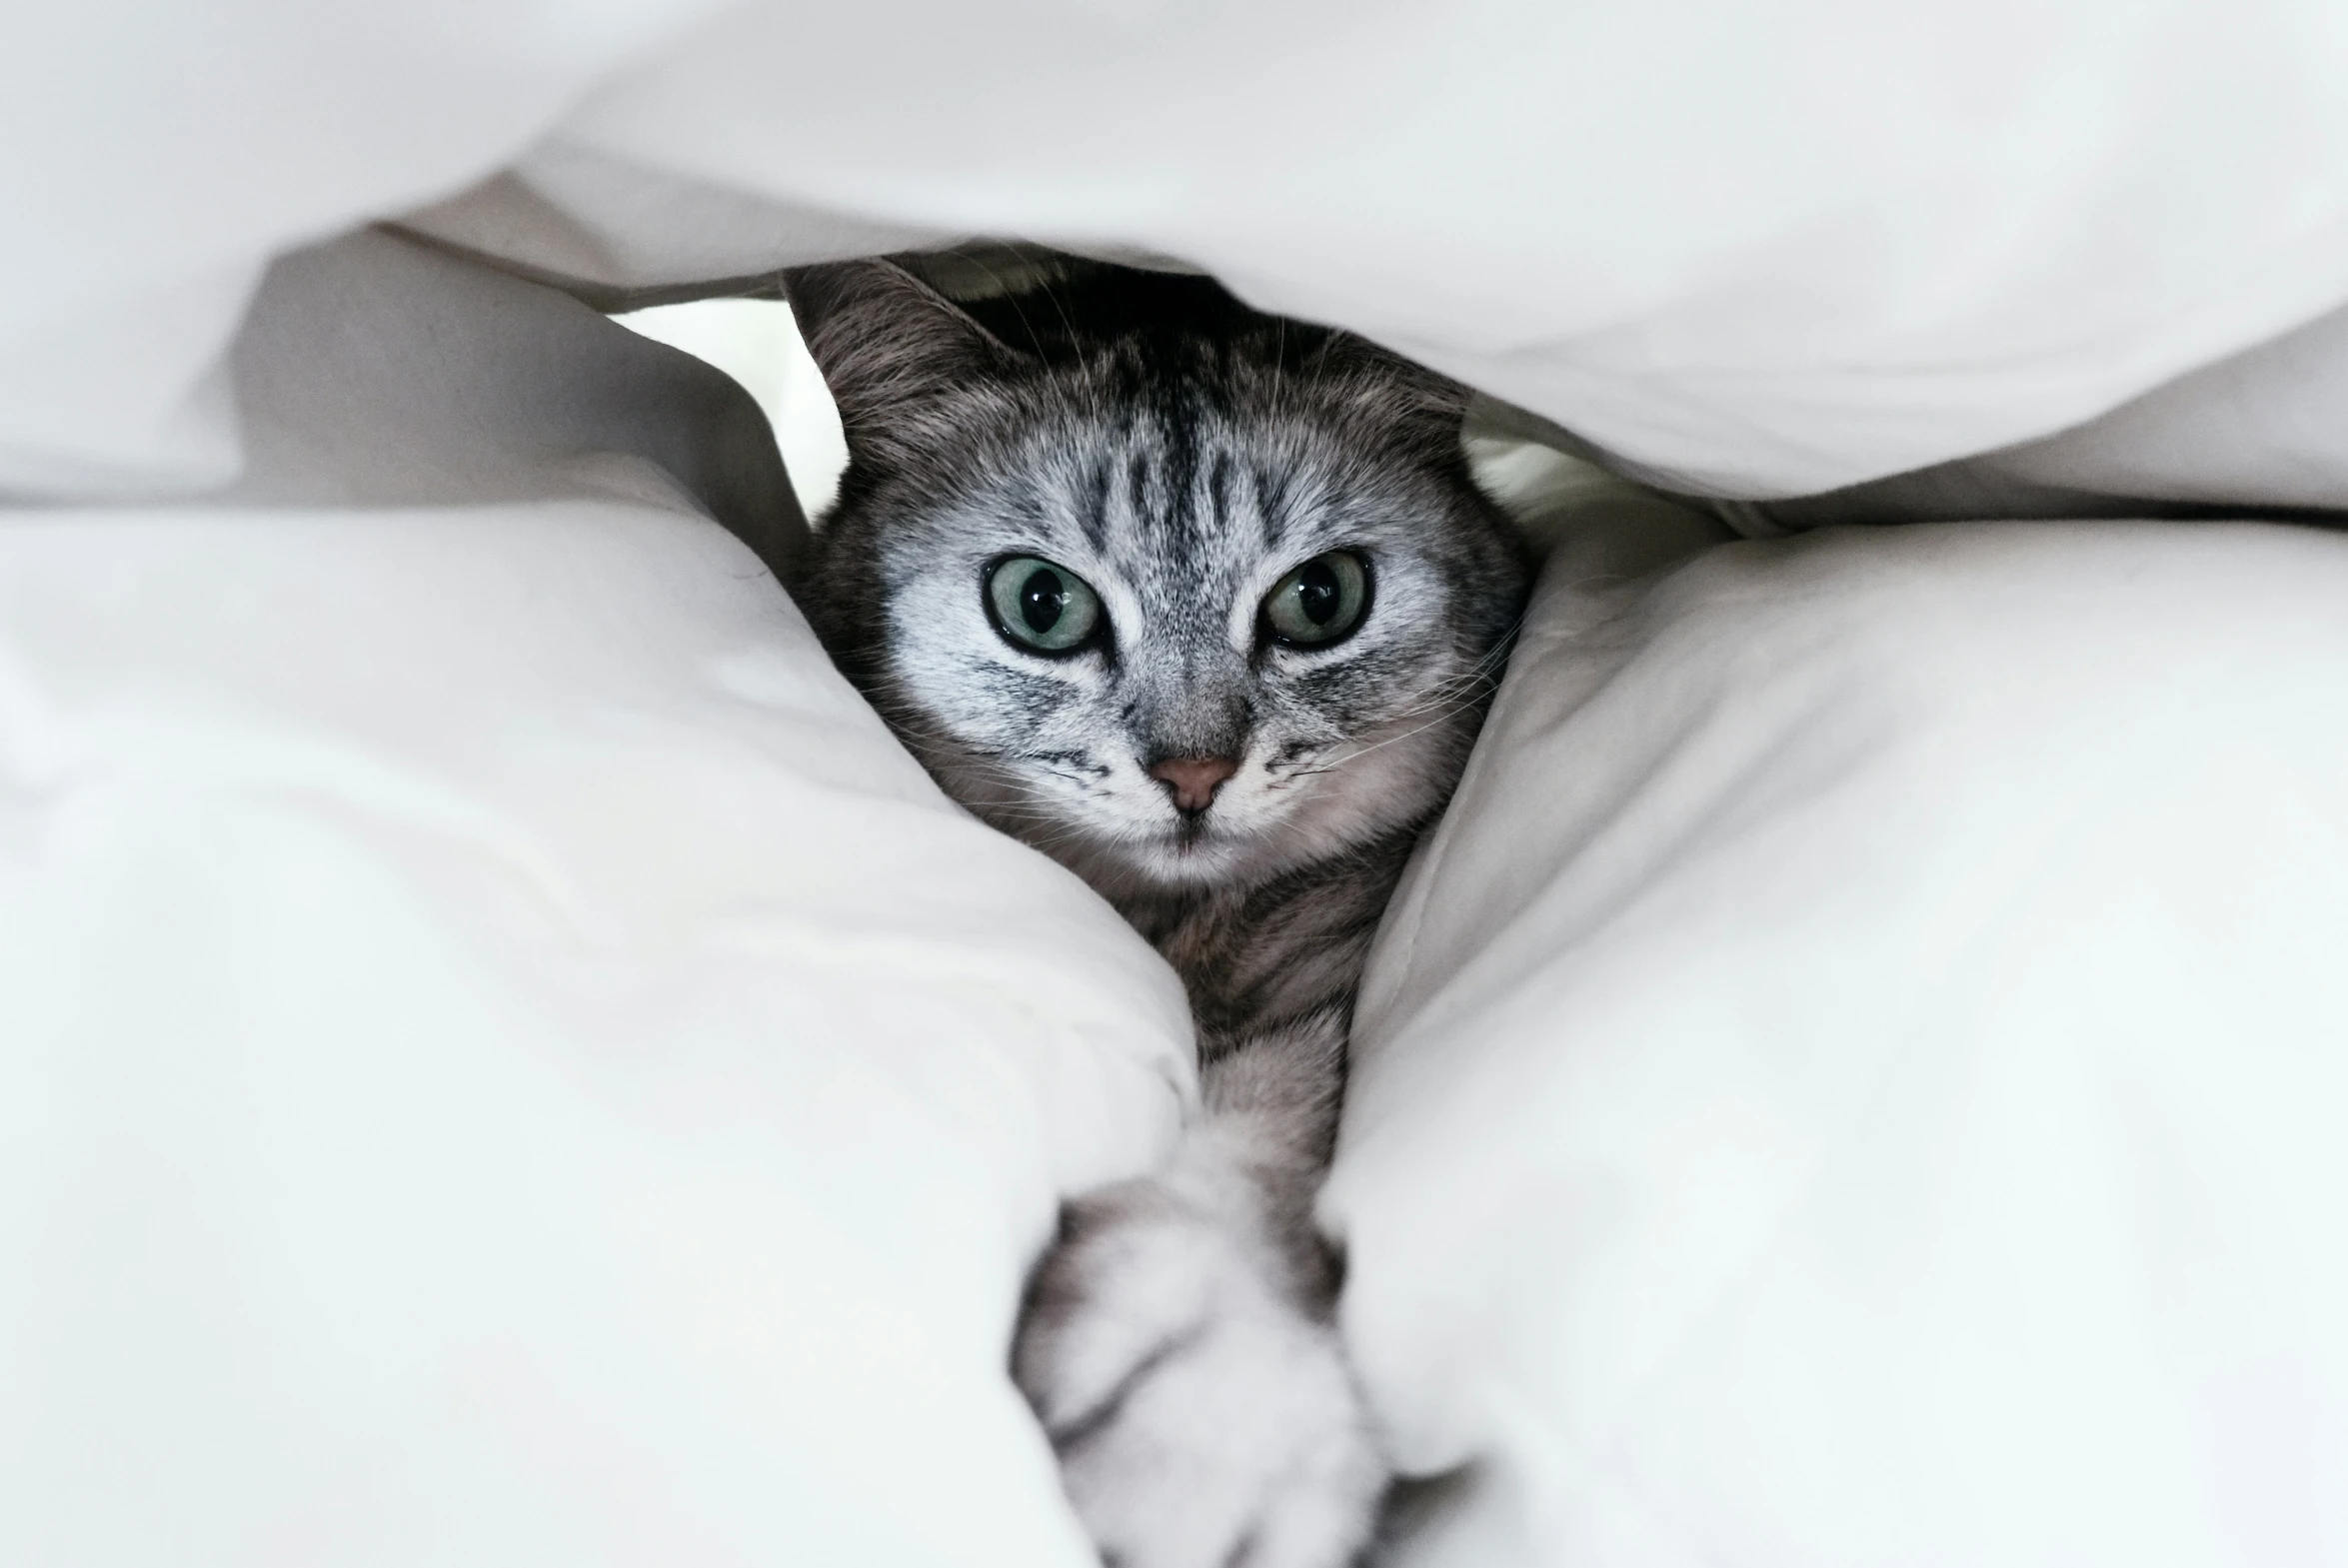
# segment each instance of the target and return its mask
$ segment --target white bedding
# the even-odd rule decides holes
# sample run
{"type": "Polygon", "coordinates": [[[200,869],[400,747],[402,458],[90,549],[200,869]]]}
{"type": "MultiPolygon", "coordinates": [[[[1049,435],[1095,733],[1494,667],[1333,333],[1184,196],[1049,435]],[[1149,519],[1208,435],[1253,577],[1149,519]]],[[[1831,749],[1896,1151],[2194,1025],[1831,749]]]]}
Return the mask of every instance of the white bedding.
{"type": "MultiPolygon", "coordinates": [[[[2109,496],[2342,505],[2333,321],[2348,272],[2342,12],[2310,3],[1753,13],[1620,3],[1198,11],[922,4],[180,10],[53,7],[3,65],[0,495],[0,1563],[1071,1563],[1086,1553],[1001,1363],[1019,1282],[1062,1194],[1150,1162],[1190,1094],[1179,988],[1089,890],[950,807],[832,672],[750,548],[787,560],[799,524],[756,410],[738,390],[553,290],[372,233],[268,267],[297,243],[390,215],[598,298],[715,286],[801,259],[984,229],[1187,256],[1264,302],[1368,329],[1685,486],[1767,498],[1977,454],[1991,480],[2109,496]]],[[[2342,1068],[2348,545],[2304,529],[1978,526],[1724,545],[1718,519],[1520,451],[1557,556],[1470,782],[1380,942],[1327,1220],[1350,1248],[1345,1326],[1400,1461],[1430,1475],[1396,1559],[1409,1564],[2348,1562],[2342,1068]]]]}
{"type": "Polygon", "coordinates": [[[447,238],[603,287],[682,287],[818,258],[976,230],[1167,253],[1210,268],[1263,305],[1358,328],[1544,415],[1679,488],[1751,498],[1809,493],[2045,436],[2341,306],[2348,289],[2348,12],[2327,0],[2070,0],[2009,12],[1948,0],[1876,12],[1812,0],[1729,14],[1694,0],[1423,0],[1366,8],[1336,0],[1209,11],[1042,0],[610,0],[594,6],[102,2],[41,10],[1,62],[0,495],[184,494],[233,470],[235,436],[210,368],[269,257],[358,221],[410,211],[447,238]]]}
{"type": "Polygon", "coordinates": [[[1390,911],[1364,990],[1340,1151],[1322,1211],[1348,1248],[1344,1327],[1407,1468],[1456,1476],[1394,1560],[1418,1568],[1687,1564],[2307,1564],[2348,1560],[2348,538],[2263,525],[2015,524],[1851,531],[1711,548],[1650,572],[1652,534],[1585,513],[1551,566],[1467,780],[1390,911]]]}
{"type": "Polygon", "coordinates": [[[837,675],[755,556],[700,513],[714,503],[600,435],[563,389],[606,376],[718,435],[711,411],[748,401],[708,371],[552,295],[536,325],[537,405],[471,398],[510,358],[515,283],[367,236],[280,271],[239,358],[266,469],[248,487],[308,498],[164,510],[13,513],[0,523],[0,1561],[12,1564],[702,1563],[1075,1564],[1088,1559],[1043,1442],[1002,1368],[1022,1274],[1065,1194],[1147,1165],[1170,1136],[1190,1081],[1186,1011],[1171,971],[1076,878],[951,807],[837,675]],[[340,380],[454,413],[415,424],[413,496],[384,490],[380,397],[331,401],[340,380]],[[310,492],[337,467],[378,486],[329,506],[310,492]],[[487,499],[450,487],[539,488],[541,500],[487,499]]]}

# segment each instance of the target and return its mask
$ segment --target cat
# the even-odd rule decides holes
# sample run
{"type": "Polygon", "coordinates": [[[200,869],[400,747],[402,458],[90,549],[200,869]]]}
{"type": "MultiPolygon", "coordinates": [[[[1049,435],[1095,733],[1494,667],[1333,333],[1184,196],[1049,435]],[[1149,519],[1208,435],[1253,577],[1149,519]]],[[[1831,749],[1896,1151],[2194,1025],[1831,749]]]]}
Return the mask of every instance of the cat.
{"type": "Polygon", "coordinates": [[[954,257],[836,264],[793,274],[786,291],[841,414],[850,459],[795,594],[829,650],[953,798],[1078,871],[1164,953],[1186,985],[1196,1028],[1203,1109],[1162,1171],[1072,1200],[1028,1288],[1011,1367],[1060,1457],[1065,1489],[1107,1561],[1123,1568],[1334,1568],[1363,1550],[1389,1475],[1332,1322],[1340,1265],[1312,1226],[1311,1203],[1334,1146],[1352,998],[1371,937],[1407,856],[1454,786],[1523,607],[1528,566],[1516,533],[1469,478],[1458,436],[1464,389],[1356,337],[1251,311],[1207,279],[1027,255],[1033,288],[943,293],[954,257]]]}

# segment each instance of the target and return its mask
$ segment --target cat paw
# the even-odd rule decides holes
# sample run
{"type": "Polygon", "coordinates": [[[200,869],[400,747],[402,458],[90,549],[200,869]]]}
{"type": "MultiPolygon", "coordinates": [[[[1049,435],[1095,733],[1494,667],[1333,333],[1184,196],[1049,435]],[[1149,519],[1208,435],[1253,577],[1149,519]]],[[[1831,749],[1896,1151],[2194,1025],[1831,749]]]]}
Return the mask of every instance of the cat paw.
{"type": "Polygon", "coordinates": [[[1266,1238],[1159,1179],[1126,1183],[1069,1204],[1059,1241],[1036,1271],[1015,1349],[1013,1373],[1053,1440],[1072,1505],[1113,1568],[1342,1568],[1367,1542],[1387,1476],[1337,1336],[1300,1303],[1280,1256],[1266,1238]]]}

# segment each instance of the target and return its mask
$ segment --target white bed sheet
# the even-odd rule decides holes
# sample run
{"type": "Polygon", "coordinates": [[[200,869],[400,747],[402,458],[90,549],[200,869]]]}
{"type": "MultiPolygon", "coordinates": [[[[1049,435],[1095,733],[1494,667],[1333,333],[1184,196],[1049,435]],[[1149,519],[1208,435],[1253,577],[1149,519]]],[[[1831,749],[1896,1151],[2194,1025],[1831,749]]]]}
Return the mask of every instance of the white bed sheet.
{"type": "Polygon", "coordinates": [[[1380,931],[1361,1003],[1342,1139],[1322,1211],[1348,1250],[1343,1326],[1406,1468],[1444,1474],[1392,1562],[1412,1568],[1738,1564],[2309,1564],[2348,1561],[2348,537],[2269,525],[1993,524],[1850,531],[1705,547],[1699,518],[1658,551],[1653,520],[1587,507],[1570,517],[1466,781],[1380,931]]]}
{"type": "Polygon", "coordinates": [[[1746,498],[1804,494],[2040,438],[2340,307],[2348,255],[2348,13],[2326,0],[2070,0],[2008,12],[1956,0],[1870,13],[1815,0],[1730,15],[1695,0],[1421,0],[1204,9],[929,0],[618,0],[592,7],[247,4],[232,8],[115,0],[46,10],[10,52],[0,98],[6,245],[0,245],[0,495],[184,494],[232,474],[238,451],[214,366],[269,258],[355,222],[415,210],[448,239],[603,288],[719,283],[821,256],[975,231],[1162,252],[1206,266],[1262,305],[1359,329],[1552,419],[1672,485],[1746,498]]]}
{"type": "MultiPolygon", "coordinates": [[[[757,557],[703,513],[760,504],[761,471],[726,459],[729,432],[762,430],[747,397],[701,366],[542,289],[366,236],[280,268],[237,355],[257,457],[244,499],[166,510],[0,514],[0,1560],[49,1565],[873,1563],[1043,1565],[1091,1560],[1004,1355],[1025,1266],[1052,1231],[1059,1196],[1146,1166],[1171,1137],[1190,1082],[1188,1018],[1173,973],[1078,879],[952,807],[838,675],[757,557]],[[637,427],[612,426],[613,398],[643,400],[637,427]]],[[[764,501],[789,507],[769,445],[764,501]]]]}
{"type": "MultiPolygon", "coordinates": [[[[285,248],[518,167],[481,205],[434,208],[445,238],[604,286],[695,288],[813,254],[984,229],[1189,256],[1265,303],[1369,330],[1688,486],[1784,495],[2039,437],[2338,307],[2348,239],[2341,12],[2311,3],[1906,10],[1872,28],[1825,4],[1732,24],[1691,7],[945,8],[905,4],[406,11],[54,9],[12,68],[0,321],[0,492],[64,502],[164,494],[169,509],[13,511],[0,520],[0,1559],[49,1562],[1082,1561],[1084,1551],[1000,1362],[1019,1277],[1061,1193],[1149,1162],[1187,1092],[1180,998],[1168,971],[1080,885],[950,809],[825,665],[734,529],[787,554],[788,492],[742,396],[553,293],[374,236],[277,266],[232,354],[239,313],[285,248]]],[[[1568,543],[1466,791],[1380,946],[1329,1217],[1352,1249],[1346,1325],[1401,1460],[1466,1479],[1427,1494],[1411,1563],[2312,1562],[2346,1556],[2337,1144],[2342,861],[2340,542],[2301,531],[1981,528],[1714,550],[1712,522],[1618,494],[1548,516],[1568,543]],[[1597,516],[1637,523],[1626,544],[1570,537],[1597,516]]],[[[2326,324],[2015,459],[2029,482],[2336,505],[2326,324]],[[2260,411],[2203,447],[2211,406],[2260,411]]]]}

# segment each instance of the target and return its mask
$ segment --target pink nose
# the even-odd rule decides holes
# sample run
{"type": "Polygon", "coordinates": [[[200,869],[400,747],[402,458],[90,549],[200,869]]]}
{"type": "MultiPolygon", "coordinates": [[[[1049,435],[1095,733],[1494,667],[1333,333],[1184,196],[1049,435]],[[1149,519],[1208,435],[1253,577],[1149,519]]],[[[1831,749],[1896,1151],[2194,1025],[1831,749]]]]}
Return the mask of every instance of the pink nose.
{"type": "Polygon", "coordinates": [[[1167,784],[1177,807],[1186,812],[1202,811],[1210,804],[1220,784],[1237,773],[1235,760],[1220,758],[1176,758],[1163,761],[1149,768],[1150,775],[1167,784]]]}

